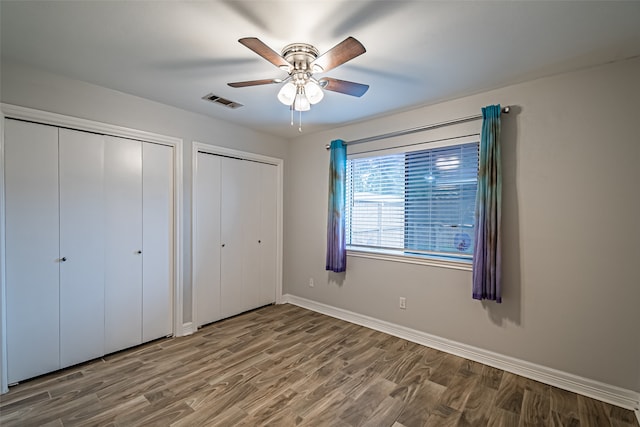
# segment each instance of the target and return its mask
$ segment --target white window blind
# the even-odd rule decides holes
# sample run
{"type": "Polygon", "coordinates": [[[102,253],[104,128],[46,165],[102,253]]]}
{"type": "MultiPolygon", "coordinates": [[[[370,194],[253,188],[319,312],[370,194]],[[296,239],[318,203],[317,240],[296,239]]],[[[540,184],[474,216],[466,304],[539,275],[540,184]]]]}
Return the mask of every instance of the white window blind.
{"type": "Polygon", "coordinates": [[[349,158],[347,162],[347,192],[346,221],[347,245],[352,249],[360,248],[399,251],[410,254],[449,256],[471,258],[473,250],[474,220],[478,165],[478,142],[369,157],[349,158]]]}

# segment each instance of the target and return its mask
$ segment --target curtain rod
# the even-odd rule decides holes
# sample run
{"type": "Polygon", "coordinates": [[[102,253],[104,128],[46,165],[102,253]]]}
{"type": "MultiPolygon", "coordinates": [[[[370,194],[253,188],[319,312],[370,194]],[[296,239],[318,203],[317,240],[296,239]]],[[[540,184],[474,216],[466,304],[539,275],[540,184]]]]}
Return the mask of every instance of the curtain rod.
{"type": "MultiPolygon", "coordinates": [[[[343,145],[350,145],[373,141],[420,132],[434,129],[450,125],[457,124],[480,119],[482,118],[482,114],[475,115],[451,120],[450,120],[428,125],[388,133],[359,139],[351,141],[345,141],[343,145]]],[[[501,111],[502,113],[507,114],[511,111],[509,106],[504,106],[501,111]]],[[[330,143],[325,146],[327,150],[330,148],[330,143]]]]}

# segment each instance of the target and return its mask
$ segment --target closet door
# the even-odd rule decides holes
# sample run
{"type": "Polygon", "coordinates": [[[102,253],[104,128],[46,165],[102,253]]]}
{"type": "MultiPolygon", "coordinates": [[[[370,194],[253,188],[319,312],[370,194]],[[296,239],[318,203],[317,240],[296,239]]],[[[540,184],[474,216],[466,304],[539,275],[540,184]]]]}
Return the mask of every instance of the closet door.
{"type": "Polygon", "coordinates": [[[142,338],[143,342],[170,335],[173,330],[172,324],[173,256],[173,147],[150,143],[142,143],[142,219],[143,223],[142,234],[142,338]]]}
{"type": "Polygon", "coordinates": [[[142,143],[138,141],[113,137],[106,137],[105,144],[105,324],[105,352],[110,353],[142,343],[142,162],[142,143]]]}
{"type": "Polygon", "coordinates": [[[244,224],[239,231],[243,239],[242,276],[243,312],[261,306],[260,290],[261,276],[261,238],[260,231],[261,197],[260,193],[261,187],[261,172],[263,164],[250,161],[244,161],[244,190],[242,195],[243,203],[243,218],[244,224]]]}
{"type": "Polygon", "coordinates": [[[196,205],[194,219],[195,268],[193,281],[194,285],[196,323],[197,327],[221,319],[221,270],[221,208],[221,173],[222,157],[204,153],[197,153],[197,166],[195,183],[196,205]]]}
{"type": "Polygon", "coordinates": [[[202,153],[198,153],[195,185],[196,203],[194,218],[195,234],[194,238],[195,258],[194,285],[197,325],[199,326],[274,302],[276,284],[277,218],[277,167],[258,162],[202,153]]]}
{"type": "Polygon", "coordinates": [[[5,120],[5,214],[6,242],[7,344],[8,383],[12,383],[60,368],[59,347],[59,217],[58,194],[58,128],[12,120],[5,120]]]}
{"type": "Polygon", "coordinates": [[[243,281],[243,266],[245,254],[244,241],[244,231],[248,226],[245,219],[247,215],[246,190],[249,186],[247,184],[247,169],[249,162],[230,158],[222,157],[221,161],[222,165],[221,218],[221,313],[223,318],[244,312],[247,308],[245,287],[243,281]]]}
{"type": "Polygon", "coordinates": [[[260,189],[259,193],[260,203],[260,247],[259,262],[260,266],[259,295],[259,306],[275,303],[276,295],[277,267],[277,167],[273,165],[261,164],[260,171],[260,189]]]}
{"type": "Polygon", "coordinates": [[[60,264],[60,357],[61,367],[66,367],[104,355],[104,165],[104,136],[65,129],[59,129],[59,141],[60,258],[66,260],[60,264]]]}

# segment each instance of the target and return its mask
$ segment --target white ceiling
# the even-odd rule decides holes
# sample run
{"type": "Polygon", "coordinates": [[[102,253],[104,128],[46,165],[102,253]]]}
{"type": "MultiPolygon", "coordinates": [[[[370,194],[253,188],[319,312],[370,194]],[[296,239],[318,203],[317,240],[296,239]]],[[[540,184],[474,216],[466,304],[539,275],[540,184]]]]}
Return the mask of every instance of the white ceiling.
{"type": "Polygon", "coordinates": [[[303,133],[309,133],[539,77],[640,55],[640,1],[617,2],[553,1],[467,2],[379,1],[239,1],[227,0],[203,2],[144,1],[0,1],[2,60],[20,63],[288,138],[297,136],[297,127],[289,127],[289,109],[276,100],[279,84],[233,89],[226,82],[283,77],[285,73],[237,42],[238,38],[256,36],[277,52],[291,42],[311,43],[322,53],[349,36],[357,38],[368,52],[325,74],[331,77],[368,84],[371,88],[361,99],[327,91],[325,99],[303,115],[303,133]],[[211,92],[245,105],[234,111],[200,99],[211,92]]]}

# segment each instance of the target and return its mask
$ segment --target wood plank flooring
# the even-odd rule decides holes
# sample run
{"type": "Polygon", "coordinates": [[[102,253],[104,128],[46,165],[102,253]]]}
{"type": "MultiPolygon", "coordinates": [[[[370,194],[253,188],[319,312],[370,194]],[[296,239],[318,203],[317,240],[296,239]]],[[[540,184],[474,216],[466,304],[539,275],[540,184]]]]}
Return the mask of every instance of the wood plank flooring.
{"type": "Polygon", "coordinates": [[[630,411],[511,374],[500,370],[291,305],[270,306],[207,326],[190,337],[161,340],[19,384],[0,397],[0,426],[136,426],[143,425],[166,426],[394,426],[582,426],[639,427],[634,414],[630,411]]]}

